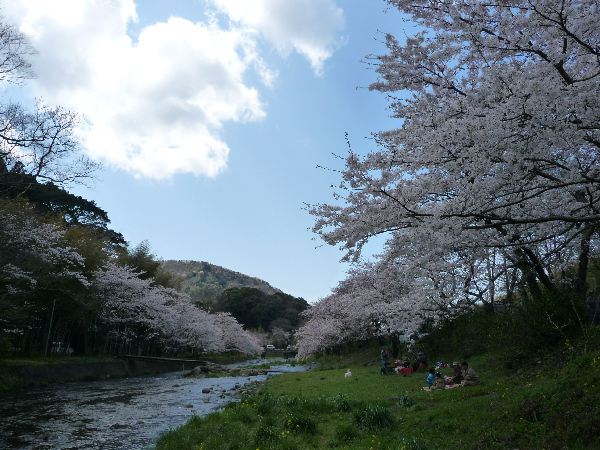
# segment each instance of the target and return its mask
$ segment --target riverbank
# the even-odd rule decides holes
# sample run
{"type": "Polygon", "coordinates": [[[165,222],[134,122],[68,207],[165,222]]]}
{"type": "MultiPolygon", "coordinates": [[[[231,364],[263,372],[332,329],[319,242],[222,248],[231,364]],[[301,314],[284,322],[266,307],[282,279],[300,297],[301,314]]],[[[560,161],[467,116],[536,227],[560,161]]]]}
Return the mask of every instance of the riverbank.
{"type": "MultiPolygon", "coordinates": [[[[600,424],[597,419],[600,408],[600,348],[597,344],[569,342],[544,354],[513,367],[495,353],[471,358],[470,365],[480,374],[481,382],[479,386],[424,392],[426,372],[407,376],[379,374],[378,348],[368,348],[344,357],[330,357],[321,359],[322,366],[314,371],[281,375],[267,379],[257,392],[228,407],[225,411],[191,419],[188,424],[164,434],[157,443],[157,450],[216,449],[284,450],[315,448],[432,450],[454,448],[493,449],[600,449],[600,424]],[[352,373],[352,377],[344,377],[348,368],[352,373]]],[[[451,375],[451,368],[441,368],[442,374],[451,375]]]]}
{"type": "Polygon", "coordinates": [[[220,364],[226,364],[239,361],[242,357],[226,355],[222,356],[211,355],[205,359],[197,361],[188,360],[184,361],[155,358],[139,359],[115,358],[65,357],[21,359],[8,359],[0,360],[0,393],[35,386],[43,386],[70,381],[86,381],[110,378],[118,378],[189,370],[199,365],[203,365],[207,363],[220,364]]]}
{"type": "Polygon", "coordinates": [[[7,391],[35,386],[42,386],[70,381],[86,381],[110,378],[118,378],[171,372],[184,369],[181,363],[172,362],[142,361],[123,359],[108,361],[58,361],[46,363],[35,362],[5,361],[0,362],[0,390],[7,391]]]}

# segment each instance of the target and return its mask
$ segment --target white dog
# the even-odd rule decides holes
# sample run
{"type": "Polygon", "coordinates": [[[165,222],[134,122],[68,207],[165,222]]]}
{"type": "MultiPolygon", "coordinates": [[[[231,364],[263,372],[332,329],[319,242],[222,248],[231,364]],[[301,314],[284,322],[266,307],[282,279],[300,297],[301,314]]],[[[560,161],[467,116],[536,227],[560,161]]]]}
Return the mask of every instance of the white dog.
{"type": "Polygon", "coordinates": [[[345,373],[345,377],[347,378],[352,377],[352,374],[349,368],[347,371],[347,373],[345,373]]]}

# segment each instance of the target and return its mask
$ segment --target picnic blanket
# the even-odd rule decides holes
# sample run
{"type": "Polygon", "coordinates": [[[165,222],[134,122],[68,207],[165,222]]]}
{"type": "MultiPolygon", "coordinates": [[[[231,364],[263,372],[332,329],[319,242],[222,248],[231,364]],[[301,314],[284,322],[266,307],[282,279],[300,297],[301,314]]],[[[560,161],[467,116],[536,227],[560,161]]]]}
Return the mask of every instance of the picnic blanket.
{"type": "MultiPolygon", "coordinates": [[[[445,385],[444,389],[449,389],[460,386],[459,384],[454,384],[456,385],[445,385]]],[[[424,389],[422,390],[429,391],[433,391],[437,389],[434,389],[430,388],[432,387],[427,386],[422,388],[424,389]]]]}

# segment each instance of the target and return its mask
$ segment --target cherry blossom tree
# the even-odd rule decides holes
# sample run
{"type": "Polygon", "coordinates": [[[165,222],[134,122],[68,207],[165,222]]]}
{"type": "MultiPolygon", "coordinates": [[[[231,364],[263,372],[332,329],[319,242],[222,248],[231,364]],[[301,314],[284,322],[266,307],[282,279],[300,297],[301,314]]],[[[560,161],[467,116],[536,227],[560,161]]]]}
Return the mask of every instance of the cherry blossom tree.
{"type": "Polygon", "coordinates": [[[416,331],[428,320],[439,321],[453,316],[472,306],[483,294],[476,289],[479,280],[469,280],[470,272],[464,270],[465,264],[457,259],[451,263],[439,264],[440,272],[430,264],[420,268],[416,259],[407,259],[402,264],[398,258],[390,261],[384,259],[377,263],[364,263],[350,270],[347,278],[336,287],[331,295],[321,300],[305,313],[308,322],[296,334],[300,356],[334,347],[345,342],[359,341],[381,336],[388,338],[399,335],[404,330],[416,331]]]}
{"type": "Polygon", "coordinates": [[[96,272],[94,286],[101,304],[101,318],[108,326],[107,338],[116,343],[125,344],[128,352],[133,351],[132,344],[139,339],[147,342],[157,338],[160,334],[161,328],[160,320],[167,312],[165,300],[157,291],[152,289],[149,280],[143,280],[138,277],[139,273],[128,267],[124,267],[110,262],[96,272]]]}
{"type": "Polygon", "coordinates": [[[391,35],[385,36],[389,54],[372,58],[380,79],[369,88],[390,94],[392,115],[401,120],[401,128],[376,134],[379,149],[363,157],[350,153],[346,161],[341,188],[345,190],[345,206],[317,205],[310,211],[318,217],[314,230],[330,244],[343,244],[347,259],[357,259],[363,244],[376,234],[390,233],[394,241],[410,239],[415,228],[447,229],[449,239],[472,242],[471,247],[517,248],[519,260],[529,265],[543,284],[553,289],[543,263],[547,255],[536,254],[538,242],[561,237],[563,248],[579,247],[582,264],[587,262],[586,253],[595,242],[599,194],[597,157],[600,143],[600,48],[597,41],[600,14],[596,2],[559,0],[505,1],[487,5],[475,0],[391,0],[387,2],[410,16],[425,30],[403,43],[391,35]]]}
{"type": "Polygon", "coordinates": [[[280,327],[274,327],[271,332],[271,339],[274,344],[277,348],[285,348],[289,342],[291,337],[291,333],[280,327]]]}
{"type": "MultiPolygon", "coordinates": [[[[304,325],[296,333],[297,342],[298,358],[302,359],[306,357],[326,350],[339,344],[344,341],[339,339],[341,328],[339,321],[331,317],[315,315],[304,325]]],[[[306,310],[305,314],[311,310],[306,310]]]]}
{"type": "Polygon", "coordinates": [[[244,354],[254,354],[262,352],[262,348],[259,341],[242,327],[237,320],[228,313],[220,312],[212,315],[216,332],[218,335],[220,344],[219,351],[237,351],[244,354]]]}
{"type": "Polygon", "coordinates": [[[188,296],[179,294],[177,297],[178,301],[171,305],[172,313],[165,317],[164,335],[165,347],[172,350],[174,354],[179,351],[188,349],[193,353],[198,353],[204,350],[209,351],[218,351],[221,344],[218,333],[216,333],[213,318],[209,313],[197,307],[190,302],[188,296]]]}
{"type": "Polygon", "coordinates": [[[22,336],[21,345],[29,349],[44,350],[41,330],[44,325],[51,331],[53,322],[46,323],[49,311],[57,305],[57,312],[65,307],[67,303],[80,301],[89,284],[83,273],[84,261],[80,254],[64,238],[66,230],[55,223],[47,223],[35,214],[31,206],[17,202],[0,202],[0,331],[8,332],[22,336]],[[33,334],[27,338],[26,333],[33,334]]]}
{"type": "Polygon", "coordinates": [[[516,284],[526,283],[533,295],[541,282],[550,292],[557,292],[555,273],[571,263],[579,265],[573,286],[584,299],[588,259],[597,251],[600,190],[598,159],[600,141],[600,10],[595,0],[504,0],[490,4],[475,0],[388,0],[388,4],[410,17],[422,30],[404,40],[386,34],[387,55],[368,57],[380,78],[369,89],[388,93],[391,115],[399,120],[399,128],[374,134],[377,148],[363,157],[349,151],[335,204],[312,205],[309,212],[316,217],[314,231],[330,245],[341,245],[347,261],[359,262],[363,245],[376,235],[387,235],[386,247],[374,269],[382,274],[393,267],[400,276],[366,286],[350,273],[351,296],[336,291],[325,303],[371,305],[362,315],[363,329],[373,313],[387,303],[393,309],[426,312],[432,317],[477,301],[493,301],[497,295],[509,295],[516,284]]]}
{"type": "Polygon", "coordinates": [[[259,352],[261,348],[255,338],[245,331],[235,318],[225,313],[210,314],[193,305],[190,297],[173,289],[154,284],[152,278],[140,279],[140,273],[131,267],[118,265],[114,262],[108,262],[104,267],[96,272],[94,286],[96,293],[102,304],[101,318],[107,327],[107,345],[110,350],[121,352],[148,351],[155,347],[174,353],[183,350],[203,350],[219,352],[236,351],[247,354],[253,354],[259,352]]]}

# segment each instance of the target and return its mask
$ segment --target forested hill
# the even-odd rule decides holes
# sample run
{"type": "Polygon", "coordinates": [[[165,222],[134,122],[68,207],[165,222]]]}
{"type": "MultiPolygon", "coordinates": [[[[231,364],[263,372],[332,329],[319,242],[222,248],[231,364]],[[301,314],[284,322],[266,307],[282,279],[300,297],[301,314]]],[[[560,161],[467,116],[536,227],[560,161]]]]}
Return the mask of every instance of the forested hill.
{"type": "Polygon", "coordinates": [[[249,287],[258,289],[269,295],[282,292],[263,280],[245,275],[207,262],[202,262],[186,260],[167,260],[162,262],[163,266],[174,275],[181,278],[181,292],[186,293],[191,296],[194,302],[200,302],[204,304],[209,304],[213,302],[217,295],[226,289],[233,288],[249,287]]]}

